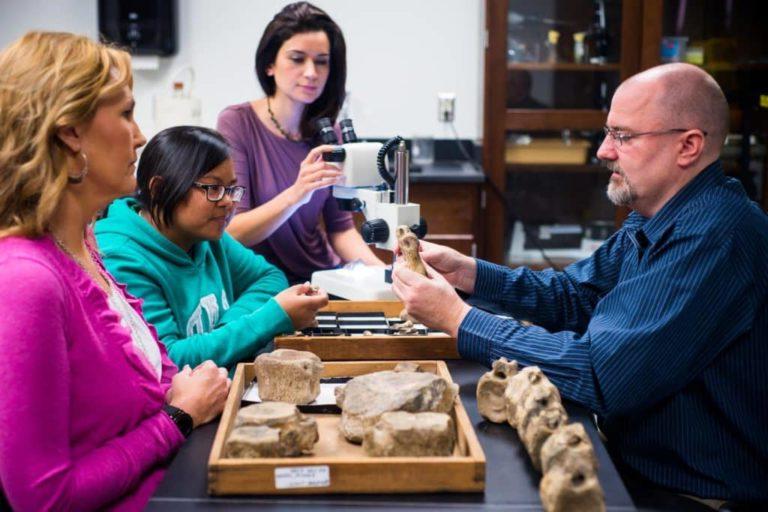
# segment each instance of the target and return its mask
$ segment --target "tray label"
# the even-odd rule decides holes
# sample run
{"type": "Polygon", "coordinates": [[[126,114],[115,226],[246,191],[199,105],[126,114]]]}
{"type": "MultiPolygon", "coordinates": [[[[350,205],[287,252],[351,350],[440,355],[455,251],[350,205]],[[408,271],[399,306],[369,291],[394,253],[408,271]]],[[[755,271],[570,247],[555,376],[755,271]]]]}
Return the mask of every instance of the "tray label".
{"type": "Polygon", "coordinates": [[[303,488],[314,487],[330,487],[330,475],[329,466],[325,465],[317,466],[300,466],[275,468],[275,488],[280,489],[303,488]]]}

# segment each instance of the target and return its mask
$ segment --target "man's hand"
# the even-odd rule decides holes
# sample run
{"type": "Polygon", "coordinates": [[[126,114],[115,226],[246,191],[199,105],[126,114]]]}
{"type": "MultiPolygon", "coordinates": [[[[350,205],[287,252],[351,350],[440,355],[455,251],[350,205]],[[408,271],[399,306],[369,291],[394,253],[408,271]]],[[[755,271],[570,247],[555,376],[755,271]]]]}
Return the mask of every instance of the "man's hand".
{"type": "MultiPolygon", "coordinates": [[[[420,255],[425,264],[432,267],[435,271],[441,274],[450,285],[466,293],[471,294],[474,292],[477,270],[476,260],[457,251],[451,248],[420,240],[419,245],[420,255]]],[[[395,253],[399,256],[400,252],[399,247],[396,247],[395,253]]]]}
{"type": "Polygon", "coordinates": [[[456,339],[460,324],[471,308],[462,301],[451,284],[446,279],[427,264],[425,266],[429,277],[422,276],[408,269],[401,262],[394,264],[392,289],[404,304],[409,314],[417,320],[431,328],[446,332],[456,339]]]}

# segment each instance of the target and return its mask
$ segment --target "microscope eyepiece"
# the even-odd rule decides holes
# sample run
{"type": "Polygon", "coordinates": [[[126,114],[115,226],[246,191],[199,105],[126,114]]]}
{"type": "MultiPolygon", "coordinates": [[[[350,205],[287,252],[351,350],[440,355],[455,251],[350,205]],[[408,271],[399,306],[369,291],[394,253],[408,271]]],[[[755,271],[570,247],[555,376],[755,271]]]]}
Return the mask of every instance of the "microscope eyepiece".
{"type": "Polygon", "coordinates": [[[343,143],[353,143],[359,141],[354,129],[352,120],[347,118],[340,121],[341,132],[343,143]]]}
{"type": "Polygon", "coordinates": [[[330,144],[335,145],[339,143],[330,118],[325,117],[317,120],[316,125],[318,132],[318,137],[322,145],[323,144],[330,144]]]}

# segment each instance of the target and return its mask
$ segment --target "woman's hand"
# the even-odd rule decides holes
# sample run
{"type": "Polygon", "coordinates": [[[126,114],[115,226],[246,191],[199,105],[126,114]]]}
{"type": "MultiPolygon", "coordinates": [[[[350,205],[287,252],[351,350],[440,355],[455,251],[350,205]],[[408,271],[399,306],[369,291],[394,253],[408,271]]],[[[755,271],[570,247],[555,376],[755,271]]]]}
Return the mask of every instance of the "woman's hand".
{"type": "Polygon", "coordinates": [[[186,365],[172,380],[170,392],[172,399],[169,405],[180,408],[192,417],[194,427],[207,423],[216,417],[223,409],[231,382],[227,375],[226,369],[217,367],[212,361],[208,360],[193,369],[186,365]]]}
{"type": "Polygon", "coordinates": [[[291,319],[294,329],[300,330],[313,325],[315,321],[315,316],[317,311],[328,304],[328,296],[326,292],[316,289],[308,283],[293,286],[276,295],[275,299],[291,319]]]}
{"type": "Polygon", "coordinates": [[[336,164],[325,162],[322,158],[323,153],[331,150],[335,147],[331,145],[322,145],[311,150],[300,165],[299,173],[295,182],[289,189],[294,200],[295,204],[302,205],[310,201],[314,191],[337,184],[343,177],[343,172],[338,168],[336,164]]]}

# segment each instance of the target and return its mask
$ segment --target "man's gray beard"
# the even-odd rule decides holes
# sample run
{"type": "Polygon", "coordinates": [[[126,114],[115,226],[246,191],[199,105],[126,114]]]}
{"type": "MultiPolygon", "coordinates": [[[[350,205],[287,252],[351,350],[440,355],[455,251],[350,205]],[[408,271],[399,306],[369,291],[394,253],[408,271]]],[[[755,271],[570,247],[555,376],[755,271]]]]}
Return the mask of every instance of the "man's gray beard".
{"type": "Polygon", "coordinates": [[[606,192],[608,199],[616,206],[628,206],[632,204],[636,197],[633,189],[625,174],[616,162],[609,162],[605,165],[610,171],[618,173],[621,177],[623,183],[617,184],[612,180],[609,181],[606,192]]]}

